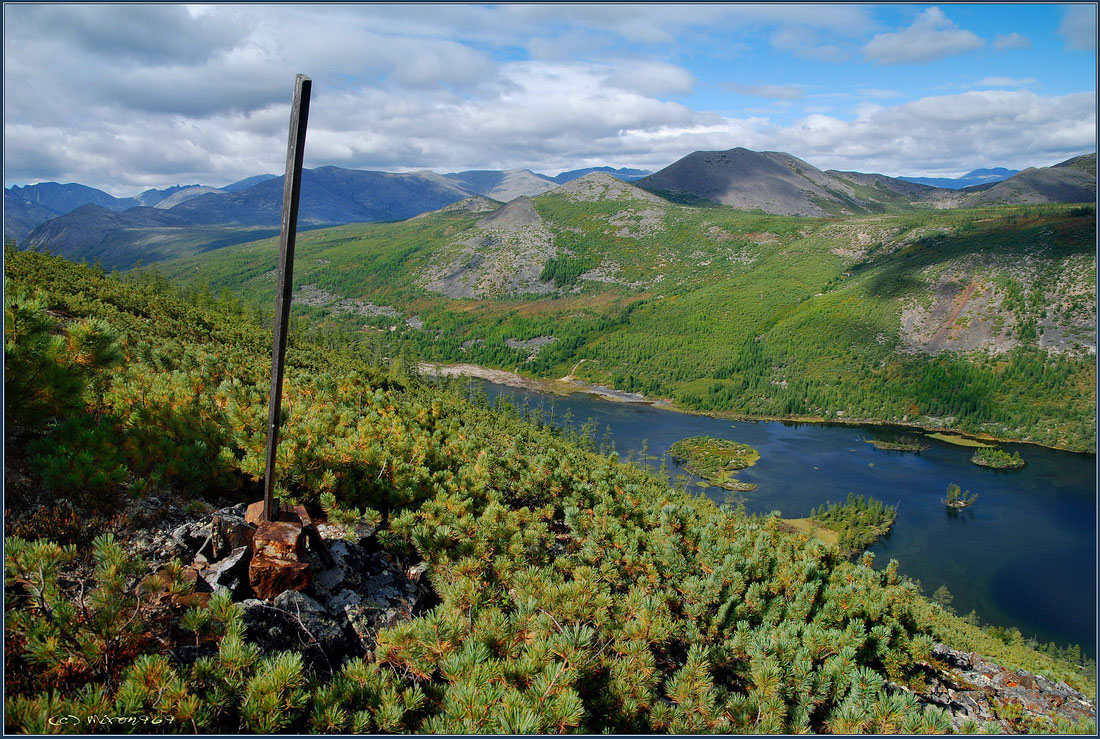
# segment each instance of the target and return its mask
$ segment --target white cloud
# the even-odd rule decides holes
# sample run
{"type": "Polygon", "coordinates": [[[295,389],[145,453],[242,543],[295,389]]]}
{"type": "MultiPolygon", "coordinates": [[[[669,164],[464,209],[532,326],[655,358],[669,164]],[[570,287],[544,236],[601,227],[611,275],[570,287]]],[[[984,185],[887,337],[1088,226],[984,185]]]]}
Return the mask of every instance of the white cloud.
{"type": "Polygon", "coordinates": [[[652,96],[683,95],[691,93],[696,81],[692,74],[681,67],[659,62],[623,60],[618,69],[608,76],[607,83],[621,89],[652,96]]]}
{"type": "Polygon", "coordinates": [[[853,50],[836,43],[822,43],[818,32],[809,28],[798,26],[785,26],[776,31],[773,35],[771,40],[774,47],[778,49],[790,52],[802,57],[824,62],[837,63],[845,61],[853,55],[853,50]]]}
{"type": "Polygon", "coordinates": [[[803,87],[796,85],[782,85],[772,84],[750,85],[730,82],[721,85],[725,88],[746,95],[783,100],[794,100],[803,97],[805,93],[803,87]]]}
{"type": "Polygon", "coordinates": [[[1036,78],[987,77],[979,81],[970,87],[1024,87],[1037,84],[1036,78]]]}
{"type": "Polygon", "coordinates": [[[1089,51],[1096,49],[1097,28],[1096,24],[1097,10],[1094,4],[1068,6],[1058,32],[1064,36],[1067,48],[1074,50],[1089,51]]]}
{"type": "Polygon", "coordinates": [[[994,47],[999,50],[1008,49],[1021,49],[1030,48],[1032,45],[1031,39],[1027,37],[1015,32],[1009,34],[997,35],[994,40],[994,47]]]}
{"type": "MultiPolygon", "coordinates": [[[[823,167],[903,173],[993,163],[1015,166],[1057,161],[1095,146],[1095,95],[1043,97],[1028,91],[984,91],[895,103],[909,88],[851,90],[851,84],[894,85],[888,76],[845,81],[839,93],[807,85],[746,84],[736,71],[753,60],[730,60],[731,89],[767,98],[760,110],[725,116],[686,105],[699,81],[678,62],[691,54],[640,48],[666,31],[683,48],[702,33],[722,32],[726,50],[746,28],[764,32],[773,43],[805,38],[816,48],[849,45],[873,32],[865,7],[741,5],[632,5],[629,20],[618,6],[465,5],[203,6],[147,11],[112,30],[110,12],[98,17],[90,4],[66,17],[62,8],[5,7],[5,167],[9,183],[49,179],[81,182],[123,195],[176,183],[225,184],[248,175],[282,171],[291,83],[296,71],[315,79],[305,164],[393,170],[532,169],[551,172],[598,164],[658,169],[696,149],[747,148],[788,151],[823,167]],[[555,55],[551,41],[567,37],[574,51],[555,55]],[[193,40],[193,48],[172,53],[176,39],[193,40]],[[845,113],[843,105],[868,99],[854,113],[845,113]],[[794,100],[816,106],[796,112],[794,100]],[[108,53],[116,42],[125,53],[108,53]]],[[[926,11],[915,25],[956,32],[949,20],[926,11]]],[[[982,85],[1019,87],[1030,81],[989,78],[982,85]]],[[[694,52],[711,60],[710,45],[694,52]]]]}
{"type": "Polygon", "coordinates": [[[864,46],[864,57],[881,64],[915,63],[934,60],[979,48],[983,42],[974,33],[960,28],[937,7],[932,7],[923,11],[910,27],[899,32],[879,34],[864,46]]]}
{"type": "Polygon", "coordinates": [[[1025,91],[976,91],[956,95],[925,98],[894,107],[867,107],[854,122],[814,115],[780,133],[793,144],[804,143],[801,157],[821,167],[852,168],[853,159],[858,159],[861,170],[897,175],[923,168],[948,168],[994,162],[1016,168],[1053,163],[1096,147],[1095,92],[1045,98],[1025,91]]]}

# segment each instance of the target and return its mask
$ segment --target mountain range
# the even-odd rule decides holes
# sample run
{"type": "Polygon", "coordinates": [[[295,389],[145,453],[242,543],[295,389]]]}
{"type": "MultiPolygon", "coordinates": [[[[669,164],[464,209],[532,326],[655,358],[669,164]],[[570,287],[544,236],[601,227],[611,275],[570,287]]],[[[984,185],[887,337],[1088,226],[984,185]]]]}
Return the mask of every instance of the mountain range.
{"type": "MultiPolygon", "coordinates": [[[[950,208],[1002,203],[1083,202],[1095,200],[1095,155],[1075,158],[1054,167],[1030,168],[1003,180],[954,190],[882,175],[821,170],[790,154],[735,148],[727,151],[695,152],[652,174],[643,170],[596,167],[563,172],[553,177],[525,170],[475,170],[444,174],[427,171],[400,173],[324,167],[304,171],[299,226],[305,229],[344,223],[403,220],[477,195],[504,202],[520,197],[536,196],[596,172],[634,183],[652,193],[682,204],[717,204],[781,215],[824,216],[887,212],[923,207],[950,208]]],[[[85,185],[48,183],[5,189],[5,239],[13,239],[23,248],[46,249],[73,259],[103,260],[104,266],[121,268],[255,239],[261,230],[278,227],[281,212],[282,176],[259,175],[219,188],[195,184],[148,190],[131,198],[117,198],[85,185]],[[171,216],[146,213],[150,207],[171,216]]],[[[967,176],[993,178],[1011,170],[976,170],[967,176]]]]}
{"type": "Polygon", "coordinates": [[[1013,170],[1001,167],[981,168],[973,170],[957,178],[929,177],[913,177],[901,176],[900,179],[910,182],[948,189],[960,189],[976,185],[989,184],[1006,179],[1020,172],[1017,170],[1013,170]]]}

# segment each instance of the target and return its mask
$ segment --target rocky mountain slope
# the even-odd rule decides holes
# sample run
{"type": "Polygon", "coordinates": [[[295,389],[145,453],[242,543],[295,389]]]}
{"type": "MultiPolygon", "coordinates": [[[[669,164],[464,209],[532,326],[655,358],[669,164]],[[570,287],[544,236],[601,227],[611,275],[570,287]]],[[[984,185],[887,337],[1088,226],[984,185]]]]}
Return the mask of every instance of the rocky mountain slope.
{"type": "Polygon", "coordinates": [[[4,197],[4,242],[13,241],[18,244],[22,244],[27,236],[40,224],[61,214],[43,206],[24,199],[5,190],[4,197]]]}
{"type": "Polygon", "coordinates": [[[741,147],[725,151],[701,151],[692,153],[654,174],[638,180],[639,186],[674,197],[698,198],[746,210],[758,209],[768,213],[783,215],[823,216],[832,213],[880,212],[919,199],[933,189],[917,184],[907,183],[880,175],[866,175],[831,171],[824,172],[798,158],[782,152],[756,152],[741,147]]]}
{"type": "Polygon", "coordinates": [[[219,188],[195,184],[183,186],[178,185],[159,190],[155,189],[147,190],[135,197],[141,205],[166,209],[203,194],[224,192],[219,188]]]}
{"type": "Polygon", "coordinates": [[[103,191],[76,183],[62,184],[53,181],[25,186],[13,186],[4,189],[4,238],[21,244],[33,229],[46,221],[85,205],[93,204],[111,211],[120,211],[143,204],[134,198],[117,198],[103,191]]]}
{"type": "MultiPolygon", "coordinates": [[[[242,190],[232,192],[199,186],[161,191],[149,198],[166,195],[151,208],[138,207],[115,213],[96,206],[86,206],[44,222],[20,240],[20,247],[45,250],[71,258],[102,262],[105,267],[127,268],[140,260],[147,263],[266,236],[280,224],[283,188],[282,177],[265,179],[242,190]]],[[[464,199],[470,193],[438,175],[397,174],[326,167],[304,171],[298,228],[359,221],[400,220],[464,199]]]]}
{"type": "Polygon", "coordinates": [[[1096,196],[1095,154],[1081,156],[1050,167],[1028,169],[997,181],[955,189],[948,189],[922,184],[918,178],[893,178],[882,175],[830,170],[824,172],[797,158],[783,152],[754,152],[740,147],[726,151],[695,152],[652,175],[639,180],[638,184],[655,192],[686,202],[700,199],[743,209],[756,209],[775,214],[816,216],[884,212],[926,207],[946,208],[1039,203],[1074,203],[1094,201],[1096,196]]]}
{"type": "Polygon", "coordinates": [[[279,175],[267,174],[262,174],[249,177],[224,186],[221,189],[226,192],[235,192],[249,188],[264,181],[277,178],[279,175]]]}
{"type": "Polygon", "coordinates": [[[1087,203],[1096,201],[1096,154],[1073,158],[1050,167],[1026,169],[1010,178],[990,185],[982,185],[961,190],[956,207],[969,207],[983,205],[1066,202],[1071,203],[1087,203]]]}
{"type": "Polygon", "coordinates": [[[121,211],[141,204],[136,198],[117,198],[97,189],[75,183],[62,184],[54,182],[47,182],[22,187],[16,186],[5,188],[5,192],[15,197],[44,207],[55,212],[64,213],[86,204],[94,204],[112,210],[121,211]]]}
{"type": "MultiPolygon", "coordinates": [[[[447,183],[415,173],[406,174],[327,167],[303,170],[299,223],[306,225],[405,219],[423,212],[436,209],[465,198],[473,194],[456,185],[447,183]]],[[[171,210],[197,223],[249,225],[276,225],[280,221],[283,185],[283,177],[266,180],[244,190],[226,194],[207,194],[176,206],[171,210]]]]}
{"type": "Polygon", "coordinates": [[[173,210],[154,207],[137,207],[118,212],[89,204],[47,221],[36,227],[19,244],[23,249],[48,251],[75,261],[97,262],[107,269],[127,269],[140,262],[145,264],[277,234],[278,228],[238,226],[209,226],[198,224],[173,210]]]}

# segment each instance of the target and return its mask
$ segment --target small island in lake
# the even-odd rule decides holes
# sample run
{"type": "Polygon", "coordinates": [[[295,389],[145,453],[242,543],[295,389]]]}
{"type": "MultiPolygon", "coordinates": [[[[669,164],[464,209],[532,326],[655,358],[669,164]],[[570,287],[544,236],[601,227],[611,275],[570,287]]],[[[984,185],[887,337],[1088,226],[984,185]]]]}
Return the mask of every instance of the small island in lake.
{"type": "Polygon", "coordinates": [[[963,509],[973,504],[980,497],[976,494],[971,494],[969,490],[963,492],[958,484],[950,483],[947,489],[947,496],[944,502],[947,507],[954,509],[963,509]]]}
{"type": "Polygon", "coordinates": [[[876,540],[889,532],[896,519],[897,511],[894,506],[885,505],[877,499],[849,493],[847,500],[843,505],[829,501],[813,510],[809,518],[785,520],[786,523],[829,544],[835,543],[847,554],[854,554],[871,546],[876,540]]]}
{"type": "Polygon", "coordinates": [[[977,465],[1000,469],[1019,469],[1027,464],[1018,452],[1010,453],[1000,449],[992,448],[985,448],[977,450],[971,457],[970,461],[977,465]]]}
{"type": "Polygon", "coordinates": [[[707,436],[683,438],[670,447],[669,454],[676,461],[682,463],[685,469],[692,474],[705,478],[709,483],[732,491],[743,492],[754,490],[756,485],[739,481],[734,476],[736,472],[747,467],[754,465],[760,456],[756,450],[746,444],[707,436]]]}

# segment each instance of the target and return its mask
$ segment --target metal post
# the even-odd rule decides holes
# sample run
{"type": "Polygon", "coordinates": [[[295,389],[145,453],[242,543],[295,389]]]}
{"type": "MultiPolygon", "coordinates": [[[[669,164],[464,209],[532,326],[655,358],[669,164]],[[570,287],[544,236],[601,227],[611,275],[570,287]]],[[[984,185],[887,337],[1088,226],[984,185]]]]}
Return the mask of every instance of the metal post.
{"type": "Polygon", "coordinates": [[[275,465],[280,419],[280,411],[289,315],[292,298],[293,274],[293,260],[299,204],[301,178],[311,87],[311,79],[299,73],[296,77],[290,124],[283,198],[279,266],[278,271],[279,292],[277,293],[272,362],[266,465],[264,481],[263,516],[266,521],[275,521],[279,513],[274,500],[275,465]]]}

